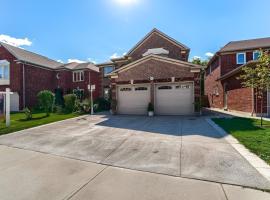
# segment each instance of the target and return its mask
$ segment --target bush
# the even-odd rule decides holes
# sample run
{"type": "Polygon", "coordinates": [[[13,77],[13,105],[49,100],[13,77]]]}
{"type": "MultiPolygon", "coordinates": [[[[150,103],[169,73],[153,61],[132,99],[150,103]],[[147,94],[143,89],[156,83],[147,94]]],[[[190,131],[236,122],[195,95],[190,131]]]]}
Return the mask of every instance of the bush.
{"type": "Polygon", "coordinates": [[[28,108],[26,106],[26,109],[25,107],[23,111],[25,115],[25,120],[27,120],[27,121],[32,119],[32,111],[28,108]]]}
{"type": "Polygon", "coordinates": [[[75,111],[75,106],[76,100],[77,98],[75,94],[68,94],[64,96],[65,109],[67,112],[71,112],[75,111]]]}
{"type": "Polygon", "coordinates": [[[46,116],[49,116],[50,111],[52,111],[53,104],[54,102],[54,95],[51,91],[45,90],[44,91],[40,91],[37,96],[38,100],[40,106],[46,114],[46,116]]]}
{"type": "Polygon", "coordinates": [[[56,90],[55,88],[55,105],[58,106],[64,106],[64,105],[63,90],[61,88],[57,88],[56,90]]]}
{"type": "Polygon", "coordinates": [[[87,113],[89,113],[91,109],[91,101],[88,99],[87,99],[83,100],[83,102],[81,104],[82,107],[84,112],[87,113]]]}
{"type": "Polygon", "coordinates": [[[105,111],[110,110],[111,104],[109,101],[103,98],[99,98],[95,100],[94,103],[95,106],[94,107],[96,111],[105,111]]]}
{"type": "Polygon", "coordinates": [[[152,103],[149,103],[148,106],[148,112],[153,112],[154,111],[154,107],[152,103]]]}

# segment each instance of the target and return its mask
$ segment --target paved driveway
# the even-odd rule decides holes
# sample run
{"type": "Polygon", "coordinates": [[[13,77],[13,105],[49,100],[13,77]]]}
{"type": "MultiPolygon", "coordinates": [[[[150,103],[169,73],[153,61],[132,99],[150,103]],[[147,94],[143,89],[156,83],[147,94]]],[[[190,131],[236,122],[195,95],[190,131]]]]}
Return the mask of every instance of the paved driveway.
{"type": "Polygon", "coordinates": [[[270,183],[263,177],[229,144],[206,122],[204,118],[188,117],[156,117],[152,118],[135,116],[110,116],[100,115],[98,116],[86,116],[57,123],[0,137],[0,144],[3,145],[52,154],[66,157],[81,160],[113,166],[130,169],[195,179],[246,186],[264,189],[270,189],[270,183]]]}

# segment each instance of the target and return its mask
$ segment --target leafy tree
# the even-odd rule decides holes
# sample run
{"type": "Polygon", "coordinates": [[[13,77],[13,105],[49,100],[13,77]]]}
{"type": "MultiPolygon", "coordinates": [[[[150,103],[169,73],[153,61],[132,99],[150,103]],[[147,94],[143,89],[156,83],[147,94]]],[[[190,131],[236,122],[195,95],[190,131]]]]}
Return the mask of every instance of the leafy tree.
{"type": "Polygon", "coordinates": [[[242,83],[243,87],[252,88],[256,91],[256,99],[260,99],[261,105],[261,110],[260,108],[261,114],[261,127],[262,125],[263,102],[264,94],[270,86],[270,57],[268,51],[262,51],[261,49],[259,59],[256,61],[248,63],[247,65],[242,68],[242,73],[239,77],[242,81],[242,83]]]}
{"type": "Polygon", "coordinates": [[[50,112],[52,109],[54,101],[54,95],[51,91],[45,90],[41,91],[40,91],[37,96],[39,103],[40,107],[45,111],[47,117],[48,115],[49,117],[50,112]]]}

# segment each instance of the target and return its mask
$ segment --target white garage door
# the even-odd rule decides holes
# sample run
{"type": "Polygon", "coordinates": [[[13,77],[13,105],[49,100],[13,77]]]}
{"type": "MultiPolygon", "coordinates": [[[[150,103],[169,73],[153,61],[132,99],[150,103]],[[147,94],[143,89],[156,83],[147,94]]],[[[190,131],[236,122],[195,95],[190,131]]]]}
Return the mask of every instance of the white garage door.
{"type": "Polygon", "coordinates": [[[156,85],[155,94],[156,95],[155,102],[155,113],[159,115],[185,115],[192,114],[194,110],[194,103],[193,84],[191,83],[180,83],[178,84],[156,85]]]}
{"type": "Polygon", "coordinates": [[[150,101],[150,87],[147,85],[137,85],[135,86],[129,85],[127,86],[118,86],[117,92],[118,94],[117,105],[118,113],[121,114],[129,114],[142,115],[147,114],[147,110],[148,104],[150,101]]]}

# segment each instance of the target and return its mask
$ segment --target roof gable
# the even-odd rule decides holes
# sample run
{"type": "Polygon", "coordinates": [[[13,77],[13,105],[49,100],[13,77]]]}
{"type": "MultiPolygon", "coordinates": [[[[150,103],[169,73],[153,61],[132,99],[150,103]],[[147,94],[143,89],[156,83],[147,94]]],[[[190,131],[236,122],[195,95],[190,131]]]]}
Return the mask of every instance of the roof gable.
{"type": "Polygon", "coordinates": [[[133,47],[127,54],[128,55],[130,55],[132,53],[139,47],[154,34],[156,34],[161,37],[165,39],[171,43],[181,48],[189,51],[190,49],[185,45],[181,43],[170,37],[164,33],[155,28],[149,33],[133,47]]]}
{"type": "Polygon", "coordinates": [[[178,60],[165,57],[154,55],[149,55],[129,64],[118,69],[114,71],[107,75],[109,76],[113,76],[119,73],[126,71],[139,65],[150,60],[156,60],[162,62],[173,64],[175,64],[181,67],[190,68],[190,69],[199,70],[203,67],[202,66],[187,62],[178,60]]]}

